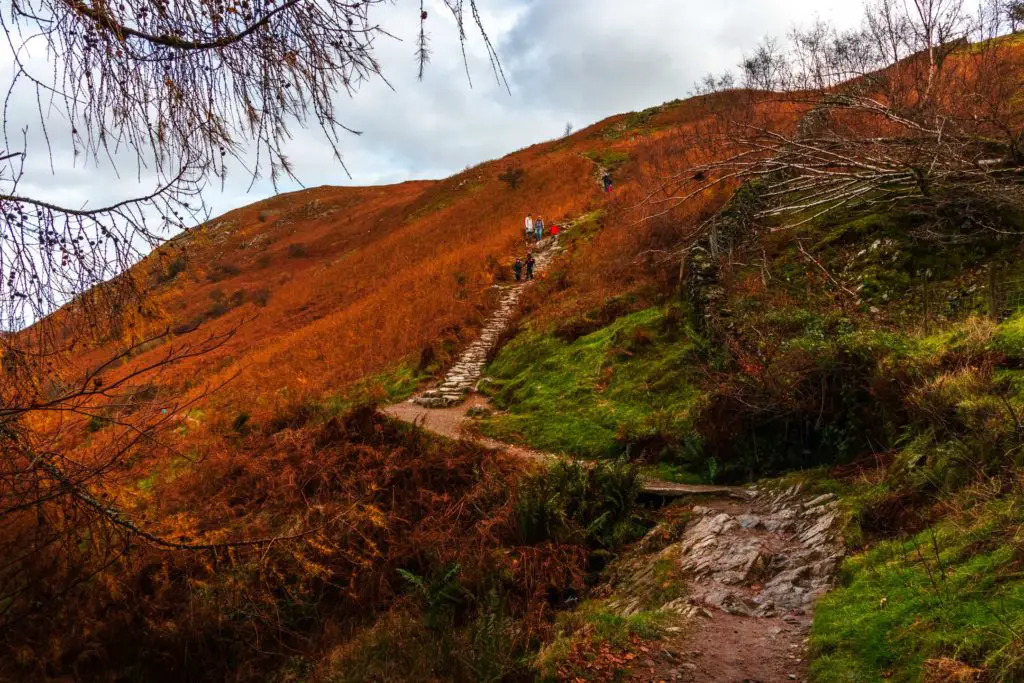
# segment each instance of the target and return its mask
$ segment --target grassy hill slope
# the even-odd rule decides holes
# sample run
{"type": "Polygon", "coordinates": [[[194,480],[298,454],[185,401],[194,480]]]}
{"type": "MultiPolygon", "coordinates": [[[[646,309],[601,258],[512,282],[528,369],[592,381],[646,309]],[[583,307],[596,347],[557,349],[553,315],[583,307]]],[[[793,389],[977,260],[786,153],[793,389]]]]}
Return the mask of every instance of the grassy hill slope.
{"type": "MultiPolygon", "coordinates": [[[[120,516],[173,543],[216,546],[203,551],[172,551],[59,511],[46,523],[69,529],[74,548],[52,547],[10,566],[15,580],[33,583],[19,594],[45,616],[4,634],[4,674],[42,680],[74,669],[76,677],[145,680],[295,680],[307,676],[344,681],[349,670],[388,680],[412,678],[475,680],[485,669],[496,676],[531,675],[530,655],[550,636],[557,596],[595,572],[593,561],[646,528],[635,507],[636,477],[630,469],[571,470],[524,480],[520,466],[484,451],[436,442],[358,409],[368,401],[395,400],[441,372],[497,303],[492,285],[509,280],[511,260],[524,253],[521,222],[527,213],[543,214],[549,224],[583,217],[566,261],[581,269],[570,283],[564,270],[549,277],[552,287],[576,286],[576,301],[560,300],[558,316],[581,311],[615,291],[652,288],[652,275],[634,264],[653,239],[675,240],[675,224],[639,225],[618,216],[638,200],[663,159],[685,152],[691,130],[710,115],[698,102],[676,102],[641,113],[614,117],[566,138],[543,143],[444,179],[370,188],[321,188],[280,196],[231,212],[170,241],[134,269],[132,275],[151,291],[143,308],[119,312],[120,334],[76,345],[74,367],[46,378],[56,388],[82,371],[102,367],[97,386],[109,385],[183,348],[219,339],[213,349],[136,378],[110,399],[97,394],[72,412],[34,417],[33,429],[80,464],[103,468],[89,493],[117,509],[120,516]],[[121,454],[138,424],[154,425],[157,430],[121,454]],[[617,191],[606,196],[599,183],[602,168],[614,172],[617,191]],[[498,178],[511,167],[524,171],[516,188],[498,178]],[[405,658],[369,656],[374,652],[393,652],[398,638],[405,658]],[[262,542],[231,548],[218,545],[251,540],[262,542]]],[[[30,534],[39,520],[27,517],[16,522],[30,534]]],[[[708,198],[704,210],[712,210],[725,196],[708,198]]]]}
{"type": "MultiPolygon", "coordinates": [[[[9,639],[10,670],[42,679],[72,670],[133,680],[530,680],[539,675],[534,656],[557,635],[555,613],[574,603],[615,552],[642,533],[659,513],[638,509],[635,465],[686,481],[748,482],[766,478],[842,494],[849,550],[841,587],[821,603],[811,644],[818,680],[921,680],[1024,679],[1020,559],[1024,327],[1024,215],[1015,209],[948,197],[938,214],[930,201],[830,213],[795,227],[750,218],[750,207],[768,200],[757,182],[705,192],[672,211],[649,211],[652,202],[669,201],[660,181],[722,151],[700,144],[703,127],[741,99],[736,92],[672,103],[604,121],[569,137],[540,144],[446,179],[375,188],[322,188],[281,196],[229,213],[164,246],[135,270],[155,292],[120,340],[105,340],[81,353],[81,367],[94,367],[118,348],[168,328],[170,335],[140,349],[110,373],[130,373],[179,344],[227,333],[223,346],[169,368],[138,387],[139,402],[170,413],[159,439],[134,452],[96,493],[167,537],[213,543],[242,538],[299,537],[244,549],[172,554],[144,545],[115,558],[50,616],[9,639]],[[577,223],[545,278],[525,294],[516,328],[489,367],[495,411],[480,418],[479,430],[500,438],[599,461],[597,468],[563,467],[536,474],[483,449],[441,442],[384,420],[362,405],[403,397],[439,374],[495,305],[492,286],[508,279],[526,212],[577,223]],[[724,247],[693,230],[722,209],[735,228],[724,247]],[[616,190],[604,195],[598,183],[601,168],[615,172],[616,190]],[[516,188],[498,178],[511,167],[524,171],[516,188]],[[964,229],[966,214],[987,229],[964,229]]],[[[82,462],[99,461],[115,441],[119,419],[139,406],[107,404],[45,427],[82,462]]],[[[771,116],[794,128],[800,112],[782,107],[771,116]]],[[[657,638],[656,625],[644,623],[643,638],[657,638]]]]}

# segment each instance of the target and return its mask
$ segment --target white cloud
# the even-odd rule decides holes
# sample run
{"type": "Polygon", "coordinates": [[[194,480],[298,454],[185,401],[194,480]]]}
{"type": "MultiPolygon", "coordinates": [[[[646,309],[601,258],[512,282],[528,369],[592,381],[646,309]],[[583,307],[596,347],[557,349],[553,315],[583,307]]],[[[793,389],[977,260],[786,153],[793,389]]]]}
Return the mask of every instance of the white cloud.
{"type": "MultiPolygon", "coordinates": [[[[413,54],[419,3],[401,1],[380,7],[378,19],[404,41],[381,40],[379,58],[397,93],[379,82],[366,85],[353,99],[339,100],[341,121],[365,134],[343,138],[345,162],[353,177],[349,180],[316,131],[296,129],[287,152],[300,179],[307,187],[328,184],[381,184],[413,178],[442,177],[479,162],[560,134],[567,121],[579,128],[613,114],[635,110],[687,95],[695,81],[706,73],[732,68],[765,35],[783,35],[792,25],[820,17],[848,26],[860,17],[859,3],[843,0],[643,0],[479,0],[488,30],[501,58],[513,93],[496,84],[482,42],[471,34],[467,50],[474,87],[468,85],[453,24],[440,0],[428,2],[434,57],[423,82],[417,81],[413,54]]],[[[54,176],[47,161],[34,160],[23,188],[52,199],[97,205],[138,191],[132,167],[119,180],[109,168],[74,168],[69,146],[58,133],[54,138],[54,176]]],[[[268,180],[259,181],[247,195],[250,179],[241,168],[233,170],[223,191],[214,186],[207,196],[216,213],[260,199],[274,192],[268,180]]],[[[14,104],[15,114],[31,124],[36,100],[23,93],[14,104]]],[[[291,182],[281,185],[283,192],[298,188],[291,182]]],[[[29,139],[38,140],[39,130],[30,128],[29,139]]]]}

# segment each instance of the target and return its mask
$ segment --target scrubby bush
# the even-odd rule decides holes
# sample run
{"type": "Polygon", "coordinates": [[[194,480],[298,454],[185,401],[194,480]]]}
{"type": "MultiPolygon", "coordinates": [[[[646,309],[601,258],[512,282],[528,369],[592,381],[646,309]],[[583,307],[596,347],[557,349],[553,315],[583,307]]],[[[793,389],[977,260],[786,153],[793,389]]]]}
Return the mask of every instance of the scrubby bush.
{"type": "Polygon", "coordinates": [[[641,488],[637,469],[623,460],[610,463],[598,463],[590,466],[570,461],[559,461],[541,472],[526,479],[520,486],[517,497],[515,515],[519,537],[525,543],[535,544],[550,540],[567,543],[582,543],[597,548],[612,548],[636,537],[645,528],[636,515],[635,504],[641,488]]]}
{"type": "Polygon", "coordinates": [[[263,288],[251,292],[252,302],[261,307],[266,307],[272,295],[269,289],[263,288]]]}
{"type": "Polygon", "coordinates": [[[239,275],[241,272],[241,268],[232,263],[218,263],[209,275],[208,280],[212,282],[218,282],[239,275]]]}
{"type": "Polygon", "coordinates": [[[743,480],[791,469],[843,462],[873,449],[874,444],[889,442],[894,425],[899,423],[901,406],[881,400],[876,393],[876,359],[855,348],[842,345],[824,345],[813,351],[774,345],[761,347],[734,339],[730,349],[733,371],[721,374],[698,420],[698,429],[709,455],[716,457],[719,464],[719,477],[723,480],[743,480]]]}
{"type": "Polygon", "coordinates": [[[606,299],[601,307],[558,324],[552,334],[557,338],[570,343],[582,337],[602,329],[621,317],[637,310],[643,303],[637,297],[626,295],[606,299]]]}
{"type": "Polygon", "coordinates": [[[516,190],[522,182],[525,176],[525,171],[522,167],[514,166],[509,166],[506,170],[499,174],[498,179],[505,183],[511,190],[516,190]]]}
{"type": "Polygon", "coordinates": [[[407,570],[399,569],[398,573],[408,584],[422,605],[425,625],[430,629],[437,630],[448,625],[455,612],[466,604],[467,592],[459,580],[460,566],[456,563],[433,571],[430,576],[422,577],[407,570]]]}
{"type": "Polygon", "coordinates": [[[250,422],[250,415],[245,412],[239,412],[232,422],[232,430],[241,435],[245,435],[249,433],[250,429],[249,420],[250,422]]]}
{"type": "Polygon", "coordinates": [[[109,418],[97,415],[91,415],[86,424],[87,432],[94,433],[98,432],[110,424],[111,424],[111,420],[109,418]]]}
{"type": "Polygon", "coordinates": [[[183,255],[179,255],[168,262],[165,269],[157,275],[157,282],[163,284],[174,280],[187,269],[187,258],[183,255]]]}

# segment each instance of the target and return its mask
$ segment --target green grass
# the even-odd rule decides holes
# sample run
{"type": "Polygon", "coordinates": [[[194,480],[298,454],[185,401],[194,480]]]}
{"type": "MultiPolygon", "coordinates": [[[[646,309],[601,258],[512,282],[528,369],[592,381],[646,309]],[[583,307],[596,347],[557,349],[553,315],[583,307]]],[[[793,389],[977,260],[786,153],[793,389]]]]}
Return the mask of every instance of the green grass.
{"type": "Polygon", "coordinates": [[[662,558],[654,561],[655,584],[653,593],[645,597],[645,602],[656,609],[687,594],[687,579],[678,561],[674,558],[662,558]]]}
{"type": "Polygon", "coordinates": [[[606,643],[619,648],[628,648],[633,637],[649,640],[659,638],[669,617],[664,613],[644,611],[625,617],[619,615],[606,608],[601,601],[583,603],[575,611],[559,613],[555,625],[556,637],[542,648],[536,660],[535,667],[542,680],[559,680],[557,671],[572,657],[575,649],[581,645],[588,645],[595,649],[606,643]]]}
{"type": "Polygon", "coordinates": [[[197,453],[191,452],[188,457],[177,457],[155,464],[153,469],[149,475],[137,481],[136,485],[139,490],[145,494],[151,494],[158,484],[167,484],[183,474],[191,470],[195,463],[200,459],[197,453]]]}
{"type": "Polygon", "coordinates": [[[492,437],[526,443],[540,449],[591,458],[618,456],[645,443],[683,443],[689,435],[692,414],[702,397],[691,378],[693,344],[665,308],[656,307],[627,315],[594,332],[568,343],[549,333],[529,332],[522,334],[504,349],[488,371],[496,381],[495,404],[508,412],[483,421],[482,430],[492,437]]]}
{"type": "Polygon", "coordinates": [[[614,171],[628,161],[629,157],[628,153],[608,150],[586,152],[585,156],[609,171],[614,171]]]}
{"type": "Polygon", "coordinates": [[[1019,634],[1024,633],[1024,583],[1021,572],[1021,548],[1013,536],[1024,518],[1018,500],[1009,499],[986,503],[966,518],[973,520],[964,528],[947,521],[908,540],[886,542],[846,561],[842,570],[843,586],[825,597],[818,605],[811,638],[813,680],[828,683],[844,681],[920,681],[928,659],[949,658],[987,671],[993,680],[1024,680],[1024,643],[1019,634]]]}
{"type": "Polygon", "coordinates": [[[397,366],[377,375],[365,379],[349,387],[340,394],[332,396],[325,401],[325,410],[332,415],[340,415],[361,404],[374,403],[385,405],[396,403],[407,399],[413,395],[428,376],[424,373],[419,371],[413,363],[409,362],[397,366]]]}
{"type": "Polygon", "coordinates": [[[1015,359],[1024,358],[1024,314],[1019,314],[1000,324],[992,341],[992,348],[997,351],[1015,359]]]}

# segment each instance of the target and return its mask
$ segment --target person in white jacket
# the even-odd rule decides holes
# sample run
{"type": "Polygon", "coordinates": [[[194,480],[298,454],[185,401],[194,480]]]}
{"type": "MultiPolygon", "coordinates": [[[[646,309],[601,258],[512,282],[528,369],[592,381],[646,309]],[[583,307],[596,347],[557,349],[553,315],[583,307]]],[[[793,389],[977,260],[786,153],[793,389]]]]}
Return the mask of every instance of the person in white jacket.
{"type": "Polygon", "coordinates": [[[525,223],[525,241],[530,242],[533,237],[534,227],[534,222],[531,214],[526,216],[525,223]]]}

